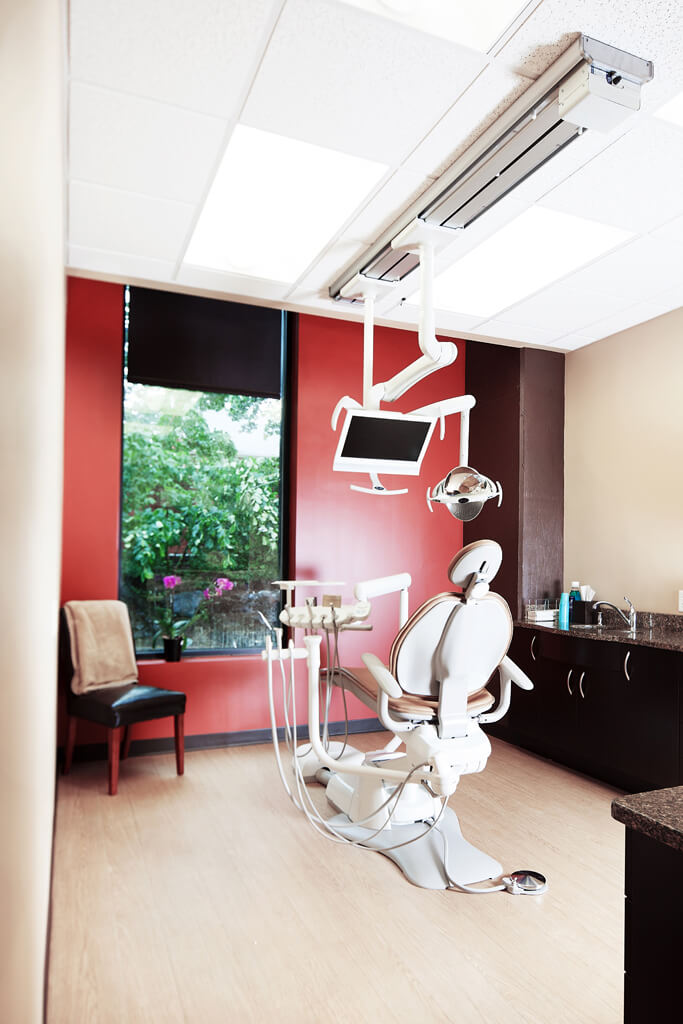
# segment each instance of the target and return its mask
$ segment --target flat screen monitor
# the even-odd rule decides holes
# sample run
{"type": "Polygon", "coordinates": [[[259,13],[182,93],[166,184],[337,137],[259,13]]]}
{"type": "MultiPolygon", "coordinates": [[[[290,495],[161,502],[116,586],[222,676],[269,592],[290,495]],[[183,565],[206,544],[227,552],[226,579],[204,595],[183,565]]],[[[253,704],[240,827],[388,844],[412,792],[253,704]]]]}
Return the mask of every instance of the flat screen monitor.
{"type": "Polygon", "coordinates": [[[333,469],[337,471],[395,474],[417,476],[434,428],[436,419],[393,412],[348,409],[335,455],[333,469]]]}

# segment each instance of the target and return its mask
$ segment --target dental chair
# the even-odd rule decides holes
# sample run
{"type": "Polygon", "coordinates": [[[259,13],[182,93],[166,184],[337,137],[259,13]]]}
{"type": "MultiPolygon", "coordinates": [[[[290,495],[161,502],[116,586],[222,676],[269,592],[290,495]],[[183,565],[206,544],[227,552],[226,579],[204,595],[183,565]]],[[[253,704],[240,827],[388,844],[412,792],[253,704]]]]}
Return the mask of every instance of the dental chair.
{"type": "MultiPolygon", "coordinates": [[[[401,626],[393,642],[387,665],[371,652],[362,656],[363,668],[320,668],[320,636],[308,635],[303,639],[307,651],[310,746],[316,763],[315,777],[327,787],[327,798],[339,813],[325,823],[335,835],[390,856],[413,884],[430,889],[458,888],[472,891],[472,883],[501,877],[501,864],[463,839],[456,813],[446,805],[462,775],[483,771],[492,748],[480,725],[501,719],[509,708],[512,682],[528,691],[533,683],[506,655],[512,638],[512,618],[505,600],[489,590],[502,561],[501,547],[493,541],[482,540],[466,546],[455,556],[448,569],[449,580],[461,591],[436,594],[407,618],[408,574],[358,584],[354,591],[360,609],[373,597],[401,589],[401,626]],[[376,712],[383,726],[395,735],[383,750],[364,753],[339,744],[325,745],[320,736],[319,681],[346,689],[376,712]],[[498,705],[486,686],[497,669],[501,679],[498,705]]],[[[288,654],[292,662],[298,654],[291,640],[288,654]]],[[[353,628],[351,621],[340,628],[353,628]]]]}

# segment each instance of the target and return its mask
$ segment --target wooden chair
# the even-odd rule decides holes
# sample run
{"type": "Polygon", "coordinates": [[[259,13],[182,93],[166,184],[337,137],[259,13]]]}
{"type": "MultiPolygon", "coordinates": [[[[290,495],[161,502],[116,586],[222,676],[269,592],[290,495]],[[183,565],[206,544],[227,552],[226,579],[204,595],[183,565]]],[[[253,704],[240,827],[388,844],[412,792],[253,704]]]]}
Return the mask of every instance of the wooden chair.
{"type": "Polygon", "coordinates": [[[116,795],[118,786],[119,762],[127,757],[130,747],[132,726],[139,722],[170,716],[174,717],[174,737],[177,775],[184,774],[184,714],[186,706],[186,693],[141,684],[136,681],[118,685],[100,685],[78,694],[72,691],[74,668],[71,652],[71,638],[66,615],[63,608],[60,614],[60,676],[67,688],[67,711],[68,719],[63,774],[68,774],[71,768],[78,718],[104,725],[107,730],[109,782],[109,795],[116,795]]]}

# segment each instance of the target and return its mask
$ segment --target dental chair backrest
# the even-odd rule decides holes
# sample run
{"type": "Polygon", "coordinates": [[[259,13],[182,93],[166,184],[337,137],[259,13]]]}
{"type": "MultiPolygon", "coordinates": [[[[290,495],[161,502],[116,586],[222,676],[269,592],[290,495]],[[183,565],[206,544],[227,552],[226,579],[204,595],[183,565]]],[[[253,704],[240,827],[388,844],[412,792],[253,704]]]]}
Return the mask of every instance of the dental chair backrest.
{"type": "Polygon", "coordinates": [[[414,612],[395,638],[391,651],[389,669],[405,693],[439,699],[439,736],[463,736],[467,729],[467,697],[484,688],[506,654],[512,638],[513,622],[507,603],[500,595],[490,592],[489,587],[502,563],[502,550],[496,542],[482,539],[464,547],[451,562],[448,572],[451,582],[462,589],[462,594],[442,593],[428,600],[414,612]]]}

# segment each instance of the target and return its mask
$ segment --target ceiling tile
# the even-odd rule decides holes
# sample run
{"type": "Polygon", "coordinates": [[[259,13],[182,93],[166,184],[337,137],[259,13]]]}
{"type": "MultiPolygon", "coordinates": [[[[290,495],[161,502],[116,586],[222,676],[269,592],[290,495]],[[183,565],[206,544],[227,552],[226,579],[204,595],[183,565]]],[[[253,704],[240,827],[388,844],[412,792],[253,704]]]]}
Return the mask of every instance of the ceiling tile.
{"type": "Polygon", "coordinates": [[[679,308],[683,302],[683,287],[678,289],[668,290],[660,295],[634,304],[615,315],[608,317],[593,324],[589,327],[576,332],[576,336],[580,337],[588,341],[595,341],[627,329],[679,308]]]}
{"type": "Polygon", "coordinates": [[[289,296],[297,301],[304,301],[304,297],[319,294],[327,296],[329,286],[346,266],[361,256],[365,249],[365,244],[361,239],[345,238],[338,241],[319,257],[313,266],[295,284],[290,290],[289,296]]]}
{"type": "Polygon", "coordinates": [[[469,83],[461,95],[452,97],[452,105],[428,133],[406,160],[405,166],[412,171],[424,175],[438,176],[445,172],[504,112],[531,85],[531,80],[512,73],[505,68],[492,64],[482,70],[476,78],[469,83]]]}
{"type": "Polygon", "coordinates": [[[212,0],[116,0],[69,0],[70,28],[69,32],[70,74],[75,79],[125,91],[190,109],[229,118],[237,116],[273,22],[282,4],[282,0],[221,0],[220,4],[212,0]]]}
{"type": "Polygon", "coordinates": [[[69,171],[71,179],[80,180],[167,199],[195,202],[201,199],[220,153],[226,131],[226,121],[163,104],[75,82],[70,89],[69,171]]]}
{"type": "Polygon", "coordinates": [[[178,258],[191,224],[194,213],[194,206],[139,195],[79,182],[71,183],[69,191],[69,241],[72,245],[135,255],[159,260],[174,261],[178,258]]]}
{"type": "Polygon", "coordinates": [[[585,288],[577,289],[562,282],[546,288],[537,294],[507,309],[494,319],[500,322],[535,327],[542,330],[552,332],[552,337],[579,330],[584,326],[619,312],[630,303],[630,293],[624,291],[619,295],[607,292],[589,292],[585,288]]]}
{"type": "Polygon", "coordinates": [[[272,37],[240,120],[248,125],[388,164],[399,163],[485,65],[485,57],[455,44],[430,37],[332,0],[288,0],[272,37]]]}
{"type": "Polygon", "coordinates": [[[557,337],[558,333],[556,329],[528,325],[524,326],[505,322],[499,319],[491,319],[477,326],[475,333],[490,337],[534,345],[543,345],[552,343],[557,337]]]}
{"type": "Polygon", "coordinates": [[[431,184],[431,179],[426,179],[410,170],[405,169],[405,165],[397,169],[354,219],[350,221],[345,233],[355,238],[364,240],[368,246],[372,245],[386,229],[390,227],[403,213],[431,184]]]}
{"type": "Polygon", "coordinates": [[[617,5],[611,0],[544,0],[531,15],[515,32],[501,51],[501,56],[515,71],[535,78],[566,50],[569,44],[582,33],[646,59],[655,61],[655,75],[666,54],[673,51],[683,58],[683,6],[676,0],[621,0],[617,5]]]}
{"type": "Polygon", "coordinates": [[[225,273],[187,264],[182,264],[175,279],[177,283],[204,291],[224,293],[230,298],[238,298],[242,296],[256,299],[260,298],[269,302],[283,303],[289,285],[282,282],[268,281],[254,277],[225,273]]]}
{"type": "MultiPolygon", "coordinates": [[[[443,310],[435,310],[436,332],[443,331],[456,332],[460,331],[467,332],[473,331],[477,326],[481,324],[482,318],[443,310]]],[[[404,323],[417,327],[420,316],[420,310],[418,304],[406,302],[392,310],[388,315],[404,323]]]]}
{"type": "Polygon", "coordinates": [[[683,214],[666,223],[651,233],[648,237],[658,243],[661,241],[678,246],[683,245],[683,214]]]}
{"type": "Polygon", "coordinates": [[[77,245],[68,245],[67,269],[100,273],[120,277],[129,281],[140,280],[167,282],[171,279],[174,268],[174,262],[149,259],[129,254],[85,248],[77,245]]]}
{"type": "Polygon", "coordinates": [[[585,347],[593,342],[592,340],[584,338],[577,334],[569,334],[562,338],[557,346],[569,352],[585,347]]]}
{"type": "Polygon", "coordinates": [[[609,293],[623,299],[624,303],[653,295],[675,286],[680,279],[680,251],[672,244],[654,240],[650,235],[630,242],[566,278],[566,285],[575,292],[586,291],[601,293],[609,293]]]}
{"type": "Polygon", "coordinates": [[[542,205],[608,224],[636,231],[648,231],[683,211],[683,190],[680,184],[680,169],[683,164],[683,130],[652,120],[644,120],[591,161],[585,168],[548,193],[542,201],[542,205]]]}
{"type": "Polygon", "coordinates": [[[476,5],[454,4],[452,0],[421,0],[417,2],[402,2],[393,0],[340,0],[345,3],[395,21],[420,31],[486,52],[514,21],[522,9],[530,5],[523,0],[480,0],[476,5]]]}

